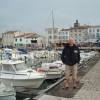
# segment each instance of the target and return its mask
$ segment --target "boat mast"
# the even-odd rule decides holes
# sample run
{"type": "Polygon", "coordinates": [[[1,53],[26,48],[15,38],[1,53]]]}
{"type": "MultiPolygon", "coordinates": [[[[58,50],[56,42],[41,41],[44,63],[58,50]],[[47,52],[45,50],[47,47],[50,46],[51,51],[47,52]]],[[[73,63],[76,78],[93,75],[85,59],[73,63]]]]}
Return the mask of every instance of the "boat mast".
{"type": "Polygon", "coordinates": [[[48,39],[49,47],[52,47],[53,42],[54,38],[53,35],[54,37],[54,19],[53,10],[52,8],[51,17],[51,23],[52,21],[51,26],[51,30],[52,42],[49,40],[48,39]]]}
{"type": "Polygon", "coordinates": [[[52,11],[52,39],[53,37],[52,43],[54,43],[54,19],[53,8],[52,11]]]}
{"type": "Polygon", "coordinates": [[[52,10],[52,32],[54,35],[54,20],[53,9],[52,10]]]}

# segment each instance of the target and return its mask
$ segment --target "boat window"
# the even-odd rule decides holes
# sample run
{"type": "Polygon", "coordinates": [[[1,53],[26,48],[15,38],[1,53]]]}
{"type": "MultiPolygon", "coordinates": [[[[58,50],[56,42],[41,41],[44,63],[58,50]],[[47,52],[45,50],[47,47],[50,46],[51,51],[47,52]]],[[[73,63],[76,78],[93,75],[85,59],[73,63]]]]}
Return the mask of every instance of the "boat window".
{"type": "Polygon", "coordinates": [[[28,69],[27,68],[27,67],[25,63],[17,63],[19,64],[14,64],[14,66],[17,71],[22,70],[28,69]]]}
{"type": "Polygon", "coordinates": [[[15,72],[12,66],[13,65],[7,64],[3,64],[3,71],[6,71],[15,72]]]}
{"type": "Polygon", "coordinates": [[[57,68],[58,70],[58,67],[56,66],[50,66],[49,69],[53,69],[57,68]]]}

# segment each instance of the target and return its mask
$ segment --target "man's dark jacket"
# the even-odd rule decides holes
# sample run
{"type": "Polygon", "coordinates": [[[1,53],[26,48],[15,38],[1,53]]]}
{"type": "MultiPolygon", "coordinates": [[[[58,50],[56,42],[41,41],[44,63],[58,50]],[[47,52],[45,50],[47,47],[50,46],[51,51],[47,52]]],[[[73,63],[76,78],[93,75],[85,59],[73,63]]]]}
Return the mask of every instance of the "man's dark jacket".
{"type": "Polygon", "coordinates": [[[61,59],[64,64],[69,65],[73,65],[77,63],[79,63],[80,59],[80,53],[79,48],[75,45],[71,46],[68,44],[66,44],[62,52],[61,59]]]}

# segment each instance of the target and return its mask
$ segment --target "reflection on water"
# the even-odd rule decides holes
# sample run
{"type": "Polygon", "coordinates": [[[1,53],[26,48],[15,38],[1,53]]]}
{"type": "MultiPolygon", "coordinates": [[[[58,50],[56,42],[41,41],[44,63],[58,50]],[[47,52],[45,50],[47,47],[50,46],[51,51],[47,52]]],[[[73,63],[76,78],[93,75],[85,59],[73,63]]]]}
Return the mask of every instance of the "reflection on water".
{"type": "MultiPolygon", "coordinates": [[[[37,95],[38,91],[39,93],[40,91],[45,89],[49,86],[57,81],[57,79],[53,80],[45,80],[41,86],[37,89],[33,89],[29,91],[28,89],[28,92],[33,93],[32,96],[33,96],[33,97],[37,95]]],[[[19,93],[17,93],[16,96],[16,100],[24,100],[26,98],[30,97],[31,95],[27,95],[19,93]]]]}

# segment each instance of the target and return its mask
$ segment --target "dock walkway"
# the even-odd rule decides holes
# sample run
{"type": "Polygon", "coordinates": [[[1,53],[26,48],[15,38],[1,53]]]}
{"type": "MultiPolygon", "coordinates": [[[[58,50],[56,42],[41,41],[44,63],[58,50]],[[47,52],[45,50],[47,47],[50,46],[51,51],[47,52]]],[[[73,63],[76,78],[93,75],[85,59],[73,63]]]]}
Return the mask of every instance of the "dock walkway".
{"type": "MultiPolygon", "coordinates": [[[[65,96],[67,97],[62,97],[59,95],[60,96],[55,96],[48,94],[44,94],[39,97],[38,100],[100,100],[100,59],[95,65],[92,69],[91,67],[91,71],[90,69],[89,72],[84,75],[83,78],[79,81],[84,84],[82,86],[77,92],[76,92],[74,96],[70,97],[65,96]]],[[[63,91],[67,93],[67,89],[66,91],[63,91]]]]}

